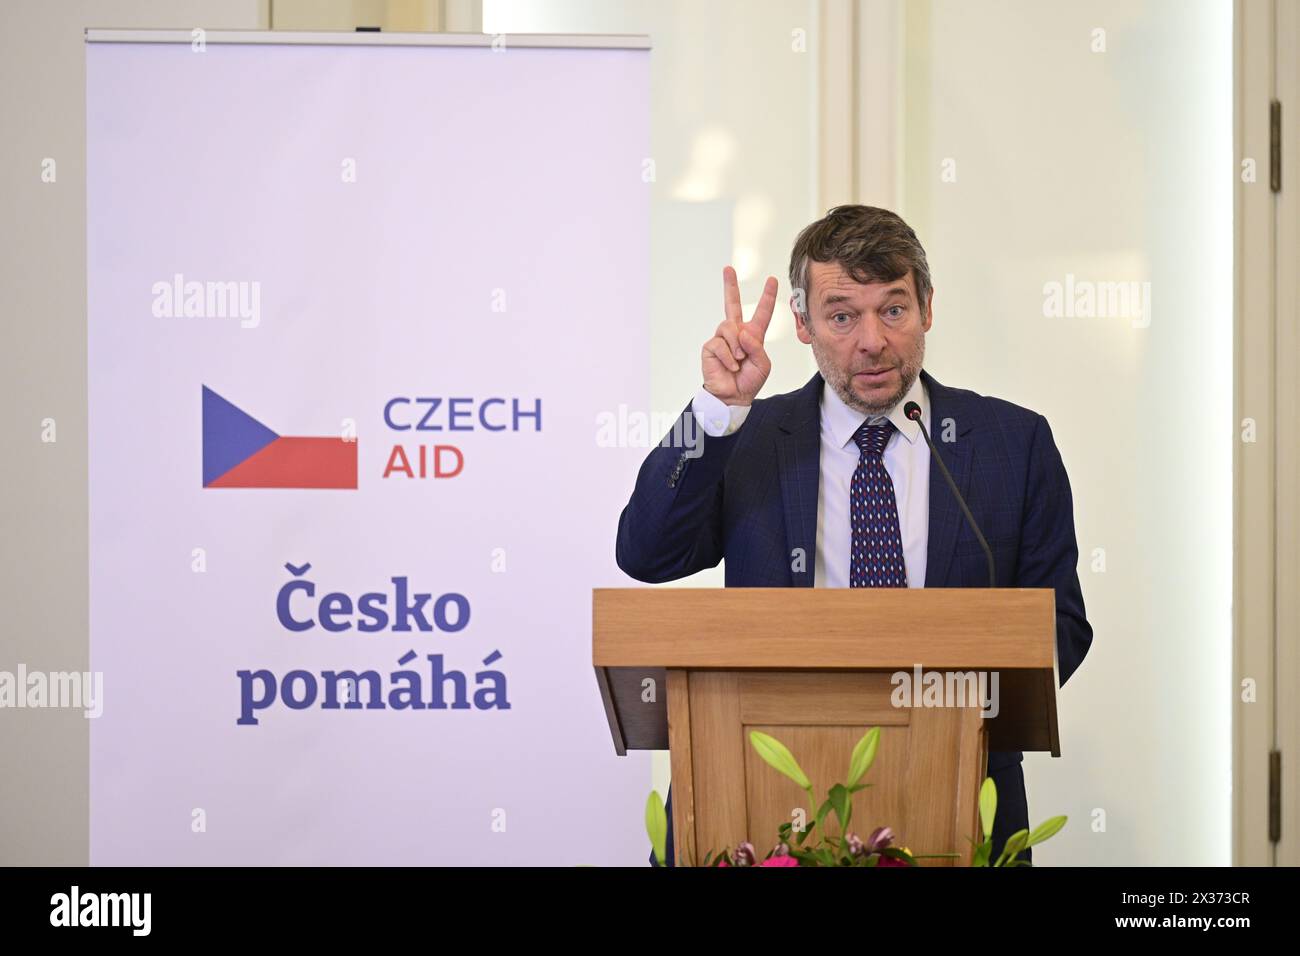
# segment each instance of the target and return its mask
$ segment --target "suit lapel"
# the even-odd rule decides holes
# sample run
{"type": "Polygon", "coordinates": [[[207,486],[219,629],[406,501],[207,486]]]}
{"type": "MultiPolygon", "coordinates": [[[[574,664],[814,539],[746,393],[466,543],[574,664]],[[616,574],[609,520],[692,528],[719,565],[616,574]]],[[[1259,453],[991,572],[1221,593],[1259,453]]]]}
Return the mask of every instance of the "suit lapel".
{"type": "Polygon", "coordinates": [[[817,514],[820,485],[820,403],[822,380],[819,372],[794,395],[792,404],[778,425],[777,447],[778,467],[787,539],[785,560],[794,569],[796,549],[802,549],[803,571],[792,571],[792,586],[813,587],[815,574],[817,514]]]}
{"type": "MultiPolygon", "coordinates": [[[[972,442],[965,438],[974,425],[974,413],[969,404],[957,391],[942,386],[923,370],[921,375],[929,396],[931,437],[963,496],[968,495],[972,442]],[[950,438],[955,430],[957,441],[944,441],[945,432],[950,438]],[[952,426],[946,429],[945,420],[951,420],[952,426]]],[[[932,454],[929,472],[929,525],[928,529],[926,587],[942,587],[946,584],[958,531],[964,520],[961,510],[932,454]]]]}

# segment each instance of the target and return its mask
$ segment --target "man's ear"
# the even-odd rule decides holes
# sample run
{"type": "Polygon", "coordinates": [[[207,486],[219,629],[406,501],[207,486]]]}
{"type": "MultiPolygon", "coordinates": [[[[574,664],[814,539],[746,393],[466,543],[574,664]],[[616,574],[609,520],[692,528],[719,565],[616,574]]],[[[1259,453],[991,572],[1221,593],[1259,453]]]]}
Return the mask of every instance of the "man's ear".
{"type": "Polygon", "coordinates": [[[807,314],[799,311],[796,297],[792,296],[790,302],[791,309],[794,317],[795,323],[796,334],[800,342],[804,344],[811,344],[812,338],[806,324],[808,320],[807,314]]]}
{"type": "Polygon", "coordinates": [[[928,299],[926,305],[923,323],[923,331],[928,333],[931,328],[933,320],[933,300],[935,290],[932,288],[929,293],[928,299]]]}

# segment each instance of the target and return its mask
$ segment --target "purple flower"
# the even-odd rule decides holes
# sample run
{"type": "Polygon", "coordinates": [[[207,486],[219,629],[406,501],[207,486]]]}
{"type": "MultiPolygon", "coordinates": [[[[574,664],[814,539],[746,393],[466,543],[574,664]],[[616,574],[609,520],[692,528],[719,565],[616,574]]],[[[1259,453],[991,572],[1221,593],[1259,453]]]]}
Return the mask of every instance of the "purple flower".
{"type": "Polygon", "coordinates": [[[874,853],[888,846],[892,843],[894,836],[891,828],[887,827],[878,827],[871,834],[865,847],[866,853],[874,853]]]}

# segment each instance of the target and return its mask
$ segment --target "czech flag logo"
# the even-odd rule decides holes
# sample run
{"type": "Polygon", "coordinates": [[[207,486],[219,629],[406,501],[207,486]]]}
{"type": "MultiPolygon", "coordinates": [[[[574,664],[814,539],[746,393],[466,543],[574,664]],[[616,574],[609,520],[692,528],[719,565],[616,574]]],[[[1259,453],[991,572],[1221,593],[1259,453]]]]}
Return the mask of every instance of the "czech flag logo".
{"type": "Polygon", "coordinates": [[[202,424],[203,488],[310,488],[357,489],[357,443],[337,437],[291,437],[281,436],[209,388],[202,386],[202,424]]]}

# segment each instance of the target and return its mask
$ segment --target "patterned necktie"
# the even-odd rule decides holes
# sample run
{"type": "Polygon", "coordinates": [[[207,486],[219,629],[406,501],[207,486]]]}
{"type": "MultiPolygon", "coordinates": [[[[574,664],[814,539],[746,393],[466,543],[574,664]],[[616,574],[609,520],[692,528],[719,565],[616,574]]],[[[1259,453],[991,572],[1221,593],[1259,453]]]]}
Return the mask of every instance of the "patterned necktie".
{"type": "Polygon", "coordinates": [[[907,581],[894,486],[882,460],[883,451],[895,429],[891,421],[885,420],[872,424],[864,422],[852,436],[862,452],[852,480],[850,496],[852,535],[850,587],[907,587],[907,581]]]}

